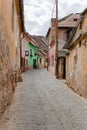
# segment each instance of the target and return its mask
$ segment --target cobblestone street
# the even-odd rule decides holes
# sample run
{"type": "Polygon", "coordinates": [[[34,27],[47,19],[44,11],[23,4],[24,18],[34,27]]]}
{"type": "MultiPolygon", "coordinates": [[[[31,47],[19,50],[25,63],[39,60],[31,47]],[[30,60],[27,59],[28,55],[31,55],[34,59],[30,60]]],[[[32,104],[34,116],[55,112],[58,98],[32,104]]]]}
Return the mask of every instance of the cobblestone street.
{"type": "Polygon", "coordinates": [[[0,130],[87,130],[87,100],[83,98],[76,94],[65,85],[63,80],[57,80],[50,75],[46,70],[33,70],[29,72],[28,72],[23,75],[24,82],[19,84],[16,88],[16,90],[13,96],[12,102],[4,114],[0,122],[0,130]]]}

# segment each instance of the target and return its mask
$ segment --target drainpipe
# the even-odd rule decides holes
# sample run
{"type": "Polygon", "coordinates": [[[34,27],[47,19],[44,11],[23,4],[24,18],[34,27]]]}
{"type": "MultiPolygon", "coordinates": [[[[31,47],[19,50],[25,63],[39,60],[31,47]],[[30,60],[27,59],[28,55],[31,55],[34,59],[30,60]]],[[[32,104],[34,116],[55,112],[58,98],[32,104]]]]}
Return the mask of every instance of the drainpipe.
{"type": "Polygon", "coordinates": [[[22,67],[22,40],[24,37],[24,33],[21,33],[20,40],[20,70],[22,67]]]}
{"type": "Polygon", "coordinates": [[[55,75],[57,79],[58,77],[58,0],[56,0],[56,41],[55,46],[56,44],[55,53],[55,75]]]}

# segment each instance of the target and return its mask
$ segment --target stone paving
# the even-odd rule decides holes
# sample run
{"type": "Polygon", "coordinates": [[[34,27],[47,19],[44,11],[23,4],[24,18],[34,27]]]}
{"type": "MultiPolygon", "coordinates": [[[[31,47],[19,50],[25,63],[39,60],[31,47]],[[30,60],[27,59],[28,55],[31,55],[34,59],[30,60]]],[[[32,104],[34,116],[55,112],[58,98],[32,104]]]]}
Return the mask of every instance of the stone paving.
{"type": "Polygon", "coordinates": [[[29,72],[28,72],[23,75],[24,79],[24,82],[19,84],[16,88],[16,90],[13,96],[12,103],[6,111],[2,117],[0,123],[0,130],[87,130],[87,100],[81,97],[75,93],[70,89],[67,87],[63,80],[58,80],[54,78],[45,70],[33,70],[29,72]]]}

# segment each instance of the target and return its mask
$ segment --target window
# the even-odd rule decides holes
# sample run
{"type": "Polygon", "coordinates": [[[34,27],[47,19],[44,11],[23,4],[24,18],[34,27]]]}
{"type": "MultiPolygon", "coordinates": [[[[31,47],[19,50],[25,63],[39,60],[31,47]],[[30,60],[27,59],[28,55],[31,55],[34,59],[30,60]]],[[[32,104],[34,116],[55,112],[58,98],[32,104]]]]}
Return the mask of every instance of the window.
{"type": "Polygon", "coordinates": [[[79,47],[81,47],[81,41],[79,41],[79,47]]]}
{"type": "Polygon", "coordinates": [[[77,56],[78,55],[74,56],[74,70],[76,68],[77,62],[77,56]]]}
{"type": "Polygon", "coordinates": [[[32,57],[32,49],[30,49],[30,57],[32,57]]]}
{"type": "Polygon", "coordinates": [[[35,48],[34,50],[34,55],[37,56],[38,56],[38,52],[35,48]]]}
{"type": "Polygon", "coordinates": [[[72,19],[75,21],[78,21],[78,19],[76,18],[72,19]]]}
{"type": "Polygon", "coordinates": [[[29,56],[29,51],[25,51],[25,56],[29,56]]]}
{"type": "Polygon", "coordinates": [[[36,49],[34,49],[34,55],[36,55],[36,49]]]}
{"type": "Polygon", "coordinates": [[[79,28],[80,29],[82,29],[82,23],[80,23],[79,28]]]}
{"type": "Polygon", "coordinates": [[[12,31],[14,31],[14,2],[12,2],[12,17],[11,21],[12,27],[12,31]]]}
{"type": "Polygon", "coordinates": [[[52,58],[52,66],[54,66],[54,55],[50,58],[52,58]]]}
{"type": "Polygon", "coordinates": [[[42,59],[40,57],[40,65],[42,63],[42,59]]]}

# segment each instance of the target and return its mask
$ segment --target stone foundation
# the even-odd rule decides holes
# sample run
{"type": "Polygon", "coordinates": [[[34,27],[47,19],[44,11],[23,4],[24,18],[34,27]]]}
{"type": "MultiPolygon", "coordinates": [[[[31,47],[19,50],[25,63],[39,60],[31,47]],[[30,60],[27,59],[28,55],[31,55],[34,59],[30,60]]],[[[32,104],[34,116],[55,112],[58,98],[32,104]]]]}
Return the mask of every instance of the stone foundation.
{"type": "Polygon", "coordinates": [[[21,72],[19,68],[18,70],[12,71],[14,70],[10,70],[7,74],[3,75],[0,75],[0,115],[4,112],[9,104],[10,104],[12,95],[15,90],[15,86],[16,87],[18,82],[22,82],[23,81],[22,78],[21,72]]]}

